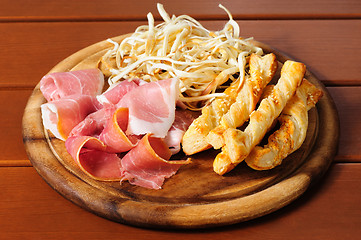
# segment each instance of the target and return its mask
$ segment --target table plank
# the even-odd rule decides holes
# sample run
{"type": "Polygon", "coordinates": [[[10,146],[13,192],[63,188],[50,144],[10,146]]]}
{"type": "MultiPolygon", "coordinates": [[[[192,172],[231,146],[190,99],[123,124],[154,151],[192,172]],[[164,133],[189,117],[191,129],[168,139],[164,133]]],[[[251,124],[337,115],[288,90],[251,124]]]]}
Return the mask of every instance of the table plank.
{"type": "Polygon", "coordinates": [[[59,62],[70,55],[90,45],[95,43],[117,35],[125,34],[134,30],[140,24],[139,22],[119,23],[118,24],[101,22],[99,23],[13,23],[0,24],[0,31],[9,37],[0,39],[0,54],[7,57],[1,57],[0,62],[1,66],[7,66],[2,68],[2,74],[0,78],[0,87],[17,86],[34,87],[47,72],[59,62]]]}
{"type": "Polygon", "coordinates": [[[361,116],[361,87],[329,87],[328,89],[331,95],[334,100],[339,114],[340,122],[340,135],[339,148],[338,153],[335,159],[337,161],[361,161],[361,120],[359,116],[361,116]]]}
{"type": "Polygon", "coordinates": [[[5,167],[0,167],[0,220],[0,239],[15,238],[58,239],[74,239],[78,237],[96,239],[149,239],[153,238],[178,239],[215,239],[238,236],[248,239],[289,239],[291,235],[293,239],[346,239],[361,234],[358,224],[361,211],[359,204],[361,200],[361,164],[334,164],[324,178],[310,189],[300,198],[286,207],[276,212],[256,220],[231,226],[220,228],[190,231],[170,231],[142,229],[120,224],[103,219],[88,212],[67,201],[47,185],[32,167],[9,168],[5,167]]]}
{"type": "MultiPolygon", "coordinates": [[[[0,166],[18,166],[29,165],[28,159],[22,141],[21,122],[23,113],[27,100],[33,89],[15,89],[0,89],[0,102],[7,103],[1,105],[2,118],[0,118],[0,131],[2,134],[2,138],[0,138],[0,166]]],[[[340,140],[338,153],[335,160],[339,162],[361,162],[361,149],[360,145],[361,127],[361,120],[353,116],[361,116],[361,93],[361,87],[327,87],[336,104],[340,118],[340,140]]]]}
{"type": "MultiPolygon", "coordinates": [[[[156,3],[160,1],[138,0],[136,5],[130,1],[107,0],[101,1],[89,1],[85,0],[73,1],[60,0],[56,1],[33,0],[31,2],[24,0],[13,1],[9,0],[3,0],[0,10],[0,21],[50,21],[119,20],[146,20],[146,14],[151,11],[156,18],[160,18],[156,8],[156,3]]],[[[298,1],[279,0],[275,1],[260,0],[256,1],[250,0],[237,1],[229,0],[225,0],[221,3],[228,8],[232,13],[235,19],[279,19],[332,18],[361,18],[361,2],[357,0],[347,0],[343,1],[333,0],[326,1],[322,0],[304,0],[301,5],[298,1]]],[[[218,8],[219,0],[204,0],[194,1],[190,0],[178,1],[165,0],[161,1],[168,13],[177,15],[186,14],[201,19],[226,19],[228,18],[225,12],[218,8]]]]}
{"type": "Polygon", "coordinates": [[[10,89],[6,90],[0,89],[1,114],[0,123],[0,130],[1,134],[0,143],[0,166],[16,166],[20,165],[23,166],[30,165],[25,150],[22,139],[22,118],[26,103],[32,91],[31,89],[10,89]]]}
{"type": "MultiPolygon", "coordinates": [[[[21,119],[26,102],[33,88],[44,74],[62,59],[87,46],[110,37],[133,31],[138,25],[146,23],[146,15],[150,10],[160,20],[156,7],[156,1],[140,0],[133,2],[115,0],[91,1],[83,0],[71,1],[61,0],[53,1],[35,0],[31,1],[21,0],[15,1],[3,0],[0,10],[0,30],[5,37],[0,39],[0,63],[2,70],[0,77],[0,94],[1,108],[0,129],[2,136],[0,143],[0,239],[150,239],[155,238],[176,239],[255,239],[357,239],[361,233],[359,226],[361,213],[359,203],[361,199],[361,119],[361,80],[360,61],[361,23],[361,0],[304,0],[301,5],[298,1],[278,0],[273,1],[263,0],[225,0],[221,2],[228,8],[241,26],[242,36],[252,36],[297,60],[304,62],[311,71],[327,85],[339,111],[341,131],[339,149],[329,172],[300,198],[288,206],[276,212],[256,220],[221,228],[189,231],[169,231],[137,228],[112,222],[96,216],[76,206],[63,198],[47,185],[31,166],[26,155],[21,138],[21,119]]],[[[180,1],[162,0],[166,9],[171,14],[188,14],[202,21],[205,26],[215,30],[220,29],[228,18],[224,11],[217,7],[219,0],[180,1]]]]}
{"type": "MultiPolygon", "coordinates": [[[[361,85],[361,72],[359,66],[361,55],[354,53],[361,52],[361,31],[354,31],[361,28],[361,20],[325,20],[313,21],[309,20],[295,21],[239,21],[243,37],[253,37],[257,40],[265,43],[299,61],[304,62],[313,73],[327,85],[361,85]]],[[[0,65],[5,66],[0,77],[0,87],[16,86],[21,87],[34,87],[43,75],[47,73],[54,65],[73,53],[89,45],[111,37],[131,32],[138,26],[146,22],[80,22],[42,23],[6,23],[0,24],[0,32],[9,37],[0,39],[0,54],[7,57],[0,58],[0,65]]],[[[225,21],[204,21],[204,25],[210,29],[219,30],[224,26],[225,21]]]]}

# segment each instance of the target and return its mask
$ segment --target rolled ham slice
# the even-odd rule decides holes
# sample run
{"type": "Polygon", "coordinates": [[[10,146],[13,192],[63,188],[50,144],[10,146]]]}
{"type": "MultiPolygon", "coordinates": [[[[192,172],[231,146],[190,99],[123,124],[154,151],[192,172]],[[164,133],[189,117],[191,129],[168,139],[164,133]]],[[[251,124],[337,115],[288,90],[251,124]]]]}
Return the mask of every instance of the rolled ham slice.
{"type": "Polygon", "coordinates": [[[129,138],[125,133],[128,121],[128,108],[118,108],[114,113],[111,119],[107,123],[104,129],[100,135],[99,138],[107,147],[106,151],[116,153],[120,153],[128,151],[134,147],[138,140],[134,138],[129,138]]]}
{"type": "Polygon", "coordinates": [[[191,124],[194,119],[191,114],[185,111],[181,110],[176,110],[175,113],[175,119],[170,129],[169,130],[167,135],[164,139],[165,142],[169,148],[173,155],[179,152],[181,148],[181,141],[185,132],[191,124]]]}
{"type": "Polygon", "coordinates": [[[106,106],[88,115],[86,118],[73,128],[69,136],[92,136],[98,138],[100,134],[101,134],[108,122],[113,116],[114,113],[116,109],[114,105],[106,105],[106,106]]]}
{"type": "Polygon", "coordinates": [[[44,127],[52,132],[54,136],[62,140],[66,140],[73,128],[82,121],[90,114],[98,110],[99,104],[95,97],[87,95],[73,95],[60,99],[49,102],[41,105],[42,116],[44,127]]]}
{"type": "Polygon", "coordinates": [[[150,83],[140,80],[126,80],[112,87],[101,95],[104,82],[103,74],[97,68],[79,71],[60,73],[53,73],[46,76],[40,81],[40,88],[48,103],[42,104],[41,109],[44,127],[49,130],[58,138],[65,141],[66,149],[81,169],[88,175],[95,179],[105,181],[123,181],[128,180],[130,184],[152,189],[160,189],[166,179],[175,174],[181,166],[191,161],[187,160],[173,161],[169,160],[172,155],[180,150],[180,141],[185,131],[193,119],[180,112],[176,112],[176,104],[179,94],[179,79],[168,79],[150,83]],[[122,160],[118,154],[124,155],[122,160]]]}
{"type": "Polygon", "coordinates": [[[167,79],[143,84],[129,92],[120,100],[117,106],[129,109],[129,119],[126,133],[130,135],[143,135],[148,133],[152,133],[154,137],[164,138],[167,134],[174,121],[176,104],[179,94],[179,79],[167,79]]]}
{"type": "Polygon", "coordinates": [[[169,178],[177,172],[181,165],[189,163],[189,160],[169,161],[172,154],[168,147],[162,139],[153,137],[147,133],[135,147],[125,155],[121,161],[122,171],[122,181],[127,180],[131,184],[151,189],[161,189],[165,178],[169,178]]]}
{"type": "Polygon", "coordinates": [[[99,110],[87,116],[84,120],[74,127],[70,134],[71,137],[90,136],[98,139],[103,142],[106,146],[104,151],[114,153],[120,153],[128,151],[133,148],[140,138],[133,136],[127,136],[125,133],[128,121],[128,108],[121,108],[115,109],[115,105],[107,105],[99,110]]]}
{"type": "Polygon", "coordinates": [[[147,83],[145,81],[138,79],[135,79],[131,80],[125,80],[115,84],[111,85],[105,92],[100,95],[97,96],[98,101],[104,105],[111,104],[117,104],[123,97],[125,95],[132,90],[145,83],[147,83]]]}
{"type": "Polygon", "coordinates": [[[104,84],[104,77],[102,73],[99,69],[85,69],[87,70],[82,70],[67,72],[57,72],[49,74],[43,77],[40,82],[40,89],[47,101],[51,101],[63,98],[67,96],[78,94],[81,95],[86,95],[95,96],[101,94],[104,84]]]}
{"type": "Polygon", "coordinates": [[[119,181],[122,177],[121,165],[120,159],[117,155],[113,153],[109,153],[105,151],[106,147],[101,141],[96,138],[87,136],[73,137],[68,138],[65,143],[66,148],[67,150],[83,172],[95,179],[105,181],[119,181]]]}

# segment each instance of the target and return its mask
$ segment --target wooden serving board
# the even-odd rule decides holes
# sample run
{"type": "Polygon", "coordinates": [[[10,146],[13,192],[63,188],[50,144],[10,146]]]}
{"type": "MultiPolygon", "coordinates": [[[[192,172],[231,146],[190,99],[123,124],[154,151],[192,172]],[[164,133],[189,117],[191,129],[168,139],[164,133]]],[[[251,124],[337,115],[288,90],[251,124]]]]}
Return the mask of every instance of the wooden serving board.
{"type": "MultiPolygon", "coordinates": [[[[95,181],[79,169],[65,149],[64,142],[55,138],[43,128],[41,116],[40,105],[46,102],[37,85],[28,101],[23,118],[23,138],[26,150],[33,166],[47,183],[67,199],[89,211],[101,216],[118,222],[147,227],[186,228],[195,228],[217,226],[236,223],[259,217],[281,208],[300,196],[309,186],[323,175],[331,163],[336,152],[339,134],[339,121],[334,103],[323,84],[307,71],[306,78],[324,91],[324,95],[315,108],[309,112],[309,127],[306,140],[301,148],[285,159],[281,166],[269,171],[256,171],[251,169],[244,163],[239,164],[234,170],[224,176],[220,176],[213,172],[212,166],[213,160],[217,152],[213,150],[194,155],[192,163],[181,168],[176,175],[166,180],[162,190],[151,190],[131,185],[127,183],[95,181]]],[[[68,57],[53,68],[50,72],[66,71],[96,67],[97,62],[107,49],[113,47],[109,42],[104,41],[86,48],[68,57]]],[[[258,43],[266,52],[274,52],[282,63],[288,58],[265,45],[258,43]]],[[[119,42],[125,37],[120,36],[112,39],[119,42]]]]}

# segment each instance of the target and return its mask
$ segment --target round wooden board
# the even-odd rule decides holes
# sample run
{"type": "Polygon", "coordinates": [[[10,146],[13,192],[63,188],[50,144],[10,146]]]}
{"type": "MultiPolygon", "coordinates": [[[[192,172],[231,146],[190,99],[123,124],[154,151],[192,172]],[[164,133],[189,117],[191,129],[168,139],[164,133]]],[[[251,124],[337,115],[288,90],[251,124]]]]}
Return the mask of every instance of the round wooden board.
{"type": "MultiPolygon", "coordinates": [[[[262,216],[281,208],[300,196],[309,186],[325,173],[333,159],[337,148],[339,133],[339,122],[335,106],[332,99],[324,86],[308,71],[305,77],[324,91],[324,95],[315,108],[309,112],[309,127],[306,140],[301,148],[285,159],[281,166],[269,171],[256,171],[251,169],[244,163],[239,164],[236,169],[223,176],[216,175],[212,169],[213,160],[217,152],[211,150],[195,155],[191,164],[182,167],[176,175],[166,180],[162,190],[150,190],[131,185],[127,182],[122,183],[97,181],[84,174],[76,165],[65,149],[64,142],[53,137],[43,128],[40,109],[40,105],[46,102],[37,85],[28,101],[23,118],[23,140],[29,157],[34,167],[47,183],[67,199],[93,213],[118,222],[147,227],[186,228],[197,228],[226,225],[241,222],[262,216]]],[[[98,60],[112,45],[107,40],[86,48],[68,57],[53,68],[50,72],[68,71],[77,69],[94,68],[98,60]]],[[[288,58],[263,44],[257,43],[267,52],[274,52],[282,63],[288,58]]],[[[119,42],[125,37],[120,36],[112,39],[119,42]]]]}

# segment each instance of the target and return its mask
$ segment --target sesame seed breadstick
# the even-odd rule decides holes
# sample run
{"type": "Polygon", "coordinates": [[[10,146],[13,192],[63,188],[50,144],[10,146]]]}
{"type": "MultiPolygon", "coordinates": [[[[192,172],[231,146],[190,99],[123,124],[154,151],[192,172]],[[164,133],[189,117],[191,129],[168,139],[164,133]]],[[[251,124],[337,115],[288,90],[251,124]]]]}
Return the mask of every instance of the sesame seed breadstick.
{"type": "Polygon", "coordinates": [[[266,170],[271,169],[281,164],[283,159],[293,152],[300,148],[306,137],[308,125],[308,112],[318,101],[322,96],[322,91],[317,88],[311,83],[304,78],[301,85],[297,90],[295,95],[289,101],[278,119],[281,124],[280,129],[274,132],[268,139],[268,144],[263,147],[257,146],[254,148],[245,160],[248,166],[257,170],[266,170]]]}
{"type": "Polygon", "coordinates": [[[260,98],[265,87],[272,79],[278,67],[275,54],[269,54],[263,57],[260,57],[253,53],[250,58],[250,78],[246,81],[244,83],[238,94],[235,102],[230,107],[229,111],[223,115],[220,121],[220,125],[210,131],[207,137],[207,141],[216,149],[221,148],[224,144],[223,133],[228,128],[236,128],[241,126],[248,119],[250,114],[255,108],[260,98]]]}
{"type": "MultiPolygon", "coordinates": [[[[182,141],[183,152],[190,155],[203,151],[212,147],[212,146],[206,137],[213,129],[217,129],[227,112],[232,111],[231,117],[237,115],[238,108],[231,108],[236,100],[241,101],[240,99],[246,98],[245,96],[251,92],[256,92],[252,105],[256,105],[258,99],[261,94],[264,87],[272,78],[277,68],[277,63],[275,55],[273,53],[260,57],[255,54],[251,54],[249,62],[250,68],[250,77],[246,77],[245,82],[240,89],[238,80],[234,82],[224,91],[225,97],[218,97],[207,106],[202,109],[202,114],[196,119],[192,123],[184,135],[182,141]],[[254,88],[253,90],[247,88],[254,88]]],[[[221,137],[222,139],[223,129],[221,134],[215,137],[221,137]]]]}
{"type": "Polygon", "coordinates": [[[228,128],[224,133],[225,144],[222,148],[222,152],[216,156],[213,166],[215,172],[222,175],[244,160],[255,146],[260,142],[275,120],[280,114],[288,101],[295,93],[302,80],[306,70],[306,68],[304,64],[288,60],[284,64],[281,71],[281,77],[269,96],[261,101],[258,109],[252,112],[250,116],[250,120],[248,125],[244,131],[239,130],[235,128],[228,128]]]}
{"type": "Polygon", "coordinates": [[[184,154],[191,155],[205,150],[211,148],[211,145],[206,141],[206,137],[210,131],[218,125],[222,116],[228,111],[231,104],[235,101],[238,90],[237,82],[233,82],[224,92],[225,96],[221,98],[219,97],[213,100],[211,104],[202,108],[202,113],[199,117],[194,120],[185,133],[182,139],[182,147],[184,154]]]}

